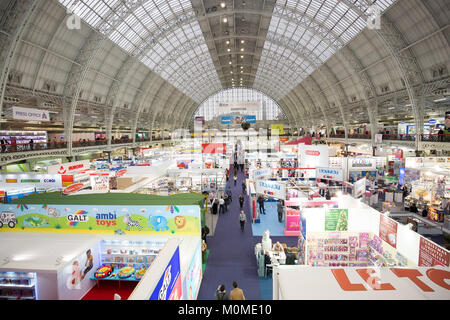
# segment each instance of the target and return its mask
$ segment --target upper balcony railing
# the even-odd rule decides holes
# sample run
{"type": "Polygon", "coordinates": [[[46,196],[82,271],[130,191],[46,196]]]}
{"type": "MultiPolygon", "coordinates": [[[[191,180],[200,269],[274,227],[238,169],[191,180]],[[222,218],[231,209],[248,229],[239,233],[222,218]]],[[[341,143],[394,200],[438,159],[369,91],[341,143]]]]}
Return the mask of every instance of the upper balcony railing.
{"type": "MultiPolygon", "coordinates": [[[[382,134],[382,140],[384,141],[388,140],[407,141],[415,141],[417,134],[382,134]]],[[[440,142],[450,142],[450,134],[421,134],[421,141],[440,142]]],[[[348,137],[350,139],[366,139],[371,140],[371,134],[349,134],[348,137]]],[[[339,133],[337,134],[331,134],[329,138],[345,138],[344,133],[339,133]]]]}
{"type": "MultiPolygon", "coordinates": [[[[22,152],[26,152],[44,150],[64,149],[67,148],[67,141],[49,141],[45,143],[40,142],[36,143],[35,142],[31,143],[1,144],[1,148],[0,151],[3,153],[22,152]]],[[[107,140],[90,140],[82,139],[84,140],[72,141],[72,147],[75,148],[81,147],[100,146],[107,146],[107,140]]],[[[128,138],[123,138],[121,139],[115,139],[111,141],[111,145],[124,144],[128,144],[133,142],[133,140],[128,138]]],[[[135,143],[146,142],[151,141],[149,139],[136,139],[135,143]]]]}

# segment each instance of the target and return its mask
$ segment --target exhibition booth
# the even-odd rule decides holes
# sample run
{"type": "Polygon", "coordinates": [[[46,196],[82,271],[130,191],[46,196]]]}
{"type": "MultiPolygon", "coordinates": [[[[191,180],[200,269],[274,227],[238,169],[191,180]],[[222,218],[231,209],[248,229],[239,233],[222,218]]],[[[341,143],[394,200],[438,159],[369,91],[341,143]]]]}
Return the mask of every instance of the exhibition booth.
{"type": "Polygon", "coordinates": [[[450,278],[450,252],[426,238],[411,230],[410,226],[401,224],[350,196],[346,195],[334,199],[338,204],[337,208],[324,207],[320,208],[304,208],[300,213],[300,219],[305,221],[301,225],[297,261],[298,266],[285,266],[272,260],[274,299],[365,299],[393,297],[393,291],[377,294],[367,293],[373,289],[378,290],[374,285],[379,282],[372,273],[381,271],[382,281],[387,283],[395,274],[399,277],[409,277],[402,274],[403,270],[415,270],[415,277],[422,274],[416,273],[423,269],[429,277],[429,270],[437,270],[441,278],[440,282],[428,286],[434,289],[423,291],[436,293],[428,295],[412,284],[408,292],[400,288],[406,280],[396,280],[392,287],[400,286],[396,289],[379,289],[383,290],[399,290],[402,299],[416,298],[421,299],[425,298],[450,299],[450,286],[443,281],[450,278]],[[355,295],[353,291],[358,291],[360,296],[355,295]],[[357,280],[358,274],[362,277],[357,280]],[[388,275],[392,271],[394,275],[388,275]]]}
{"type": "MultiPolygon", "coordinates": [[[[201,242],[200,235],[202,216],[203,196],[194,194],[171,197],[153,197],[138,195],[100,194],[63,197],[57,194],[44,194],[31,196],[16,203],[1,205],[1,220],[6,222],[0,230],[1,241],[0,256],[3,262],[0,268],[0,299],[27,299],[50,300],[81,299],[86,293],[101,282],[116,280],[120,287],[120,281],[133,281],[137,283],[147,277],[168,278],[161,270],[171,265],[175,283],[172,293],[167,287],[156,289],[157,283],[153,287],[155,294],[149,299],[196,299],[202,276],[201,242]],[[163,258],[170,249],[174,240],[177,247],[177,267],[163,258]]],[[[143,299],[139,296],[135,299],[143,299]]]]}

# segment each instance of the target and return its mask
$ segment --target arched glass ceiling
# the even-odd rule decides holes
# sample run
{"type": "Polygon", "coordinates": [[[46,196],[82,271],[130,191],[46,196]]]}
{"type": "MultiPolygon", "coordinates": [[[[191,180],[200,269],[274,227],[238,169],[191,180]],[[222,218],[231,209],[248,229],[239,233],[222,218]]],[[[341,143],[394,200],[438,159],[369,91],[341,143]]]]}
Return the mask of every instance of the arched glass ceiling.
{"type": "MultiPolygon", "coordinates": [[[[195,15],[190,0],[147,0],[125,19],[119,25],[109,36],[111,40],[129,53],[136,56],[139,60],[194,100],[200,102],[203,96],[192,91],[195,84],[207,80],[211,91],[216,91],[222,88],[217,73],[211,75],[210,70],[215,70],[211,57],[205,54],[209,52],[198,22],[191,18],[189,24],[179,20],[179,16],[188,17],[195,15]],[[189,74],[183,71],[185,65],[190,62],[194,62],[195,68],[191,69],[189,74]],[[177,53],[181,47],[183,52],[177,53]],[[205,79],[206,73],[210,76],[205,79]]],[[[108,23],[108,19],[102,21],[116,12],[123,5],[124,1],[118,0],[59,0],[61,4],[70,10],[95,29],[101,32],[103,23],[108,23]]]]}
{"type": "Polygon", "coordinates": [[[206,121],[215,120],[220,120],[220,116],[224,114],[219,109],[218,104],[221,102],[241,102],[256,101],[260,102],[260,109],[256,112],[248,112],[248,115],[256,115],[256,120],[276,120],[281,118],[279,117],[284,117],[282,110],[276,102],[272,98],[257,90],[246,88],[233,88],[231,89],[222,90],[211,96],[201,104],[195,114],[195,116],[204,116],[206,121]]]}
{"type": "MultiPolygon", "coordinates": [[[[259,87],[266,81],[259,75],[270,65],[272,70],[278,70],[285,78],[283,89],[275,98],[281,98],[316,69],[310,62],[304,60],[302,56],[302,50],[307,50],[314,53],[317,58],[316,65],[323,63],[363,30],[368,24],[348,4],[356,4],[361,1],[350,0],[346,1],[334,0],[277,0],[267,35],[281,36],[288,43],[295,44],[295,50],[278,44],[272,41],[266,41],[262,52],[261,59],[255,79],[255,88],[259,87]],[[325,36],[329,41],[323,41],[325,36]],[[277,55],[270,54],[277,51],[277,55]],[[322,30],[318,31],[319,26],[322,30]],[[289,63],[285,61],[294,61],[289,63]]],[[[383,12],[397,0],[379,0],[371,2],[383,12]]]]}

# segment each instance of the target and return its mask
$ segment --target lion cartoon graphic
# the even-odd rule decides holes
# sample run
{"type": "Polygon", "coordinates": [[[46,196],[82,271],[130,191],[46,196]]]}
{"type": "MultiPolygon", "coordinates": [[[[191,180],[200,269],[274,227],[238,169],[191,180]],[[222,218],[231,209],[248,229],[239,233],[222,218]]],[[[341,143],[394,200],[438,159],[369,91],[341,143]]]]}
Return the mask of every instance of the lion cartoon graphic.
{"type": "Polygon", "coordinates": [[[174,222],[178,229],[182,229],[186,224],[186,218],[183,216],[177,216],[174,218],[174,222]]]}

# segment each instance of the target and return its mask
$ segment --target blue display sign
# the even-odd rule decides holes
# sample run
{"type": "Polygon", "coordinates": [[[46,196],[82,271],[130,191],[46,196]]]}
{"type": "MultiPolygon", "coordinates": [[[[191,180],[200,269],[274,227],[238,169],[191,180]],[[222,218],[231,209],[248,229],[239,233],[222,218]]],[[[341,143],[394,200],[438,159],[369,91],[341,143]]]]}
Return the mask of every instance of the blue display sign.
{"type": "Polygon", "coordinates": [[[148,300],[180,300],[182,297],[181,281],[180,272],[180,262],[179,247],[177,247],[169,263],[165,269],[152,294],[148,300]]]}
{"type": "Polygon", "coordinates": [[[405,170],[405,168],[400,168],[399,171],[399,181],[398,183],[400,186],[404,184],[405,170]]]}
{"type": "Polygon", "coordinates": [[[245,115],[241,116],[222,116],[221,119],[221,124],[241,124],[244,120],[249,123],[256,123],[256,116],[254,115],[245,115]]]}

